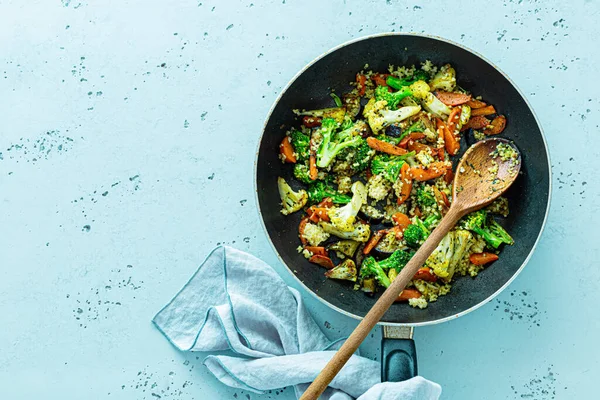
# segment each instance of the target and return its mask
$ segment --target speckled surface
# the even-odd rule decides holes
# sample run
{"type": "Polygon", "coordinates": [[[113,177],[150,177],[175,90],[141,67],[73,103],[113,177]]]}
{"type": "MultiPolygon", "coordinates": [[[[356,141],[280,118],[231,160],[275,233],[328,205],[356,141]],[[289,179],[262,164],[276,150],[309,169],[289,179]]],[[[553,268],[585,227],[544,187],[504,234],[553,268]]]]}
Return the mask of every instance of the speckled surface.
{"type": "MultiPolygon", "coordinates": [[[[204,354],[180,354],[152,327],[150,320],[190,276],[207,253],[218,243],[226,243],[260,256],[275,267],[291,285],[297,286],[279,263],[260,227],[254,201],[252,167],[258,137],[265,117],[278,92],[304,64],[331,47],[358,36],[390,30],[425,32],[453,39],[487,56],[512,77],[529,99],[545,129],[553,163],[554,191],[548,226],[535,255],[518,279],[492,303],[458,320],[415,330],[421,374],[443,385],[445,399],[537,399],[592,398],[597,389],[593,379],[600,371],[600,352],[593,344],[600,333],[598,314],[600,270],[596,266],[598,211],[597,200],[600,184],[588,173],[600,167],[596,144],[600,119],[597,82],[589,70],[599,63],[598,46],[600,6],[594,1],[497,1],[478,11],[453,1],[434,7],[427,2],[373,1],[257,1],[99,2],[55,0],[0,3],[0,267],[0,397],[7,399],[245,399],[294,398],[291,389],[260,395],[222,387],[201,364],[204,354]]],[[[333,312],[307,295],[306,300],[318,321],[332,338],[349,332],[356,322],[333,312]]],[[[366,355],[378,357],[380,332],[376,331],[363,348],[366,355]]]]}

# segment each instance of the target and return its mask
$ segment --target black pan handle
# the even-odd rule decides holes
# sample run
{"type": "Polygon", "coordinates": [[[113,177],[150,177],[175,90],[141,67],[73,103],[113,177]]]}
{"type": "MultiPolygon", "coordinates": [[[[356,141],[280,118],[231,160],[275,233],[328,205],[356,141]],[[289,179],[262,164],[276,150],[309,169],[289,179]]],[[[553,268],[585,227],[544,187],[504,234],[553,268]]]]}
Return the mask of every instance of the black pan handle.
{"type": "Polygon", "coordinates": [[[382,382],[400,382],[412,378],[418,374],[416,348],[413,339],[413,327],[395,327],[383,326],[382,351],[382,357],[381,378],[382,382]]]}

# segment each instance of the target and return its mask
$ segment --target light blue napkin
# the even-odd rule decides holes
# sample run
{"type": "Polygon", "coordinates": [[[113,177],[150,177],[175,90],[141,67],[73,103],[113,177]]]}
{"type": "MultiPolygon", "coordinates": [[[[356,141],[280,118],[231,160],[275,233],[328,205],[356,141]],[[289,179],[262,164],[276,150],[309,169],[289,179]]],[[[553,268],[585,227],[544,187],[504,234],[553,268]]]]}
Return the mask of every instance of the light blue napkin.
{"type": "MultiPolygon", "coordinates": [[[[218,247],[211,253],[184,287],[154,318],[153,322],[172,344],[182,351],[207,351],[230,350],[237,356],[208,356],[203,364],[223,383],[229,386],[258,393],[293,385],[298,398],[339,347],[341,340],[330,342],[322,332],[304,307],[299,291],[287,286],[271,267],[253,256],[229,247],[218,247]]],[[[332,382],[321,398],[333,400],[348,400],[354,398],[361,400],[387,399],[420,400],[438,399],[441,393],[440,385],[419,377],[396,383],[380,383],[380,363],[354,355],[332,382]]]]}

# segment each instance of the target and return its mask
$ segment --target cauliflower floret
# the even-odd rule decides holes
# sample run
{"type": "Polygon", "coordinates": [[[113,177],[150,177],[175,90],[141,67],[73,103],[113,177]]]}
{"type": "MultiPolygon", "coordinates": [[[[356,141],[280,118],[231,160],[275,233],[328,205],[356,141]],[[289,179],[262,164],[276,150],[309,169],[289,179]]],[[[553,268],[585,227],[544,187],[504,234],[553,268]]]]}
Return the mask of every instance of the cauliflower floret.
{"type": "Polygon", "coordinates": [[[423,166],[427,166],[433,162],[435,161],[428,148],[419,152],[415,157],[423,166]]]}
{"type": "Polygon", "coordinates": [[[338,229],[347,232],[352,231],[354,228],[353,224],[362,205],[367,202],[367,190],[363,183],[357,180],[351,187],[353,194],[351,202],[342,207],[333,207],[328,210],[328,215],[333,225],[338,229]]]}
{"type": "Polygon", "coordinates": [[[288,215],[299,210],[307,203],[308,199],[308,195],[306,191],[302,189],[295,192],[292,189],[282,177],[278,177],[278,190],[280,195],[282,208],[280,212],[284,215],[288,215]]]}
{"type": "Polygon", "coordinates": [[[435,74],[433,78],[429,84],[432,90],[441,89],[449,92],[453,91],[456,86],[456,73],[454,69],[450,64],[445,64],[447,65],[442,66],[439,71],[435,74]]]}
{"type": "Polygon", "coordinates": [[[311,246],[317,246],[321,243],[328,239],[330,235],[323,229],[319,226],[315,224],[311,223],[307,223],[305,227],[302,235],[304,239],[306,239],[311,246]]]}
{"type": "Polygon", "coordinates": [[[444,237],[436,248],[426,261],[425,265],[430,268],[432,268],[434,273],[441,278],[450,279],[452,275],[453,271],[450,270],[450,261],[452,258],[454,251],[454,236],[451,231],[444,237]]]}
{"type": "Polygon", "coordinates": [[[367,184],[368,193],[369,197],[370,197],[378,201],[383,200],[389,193],[391,189],[391,183],[381,175],[373,175],[369,180],[367,184]]]}
{"type": "Polygon", "coordinates": [[[336,236],[342,239],[347,239],[356,241],[361,242],[367,242],[369,239],[371,231],[370,230],[370,225],[361,223],[356,223],[352,231],[348,232],[343,231],[337,228],[332,224],[324,221],[320,221],[319,225],[324,231],[328,233],[336,236]]]}
{"type": "Polygon", "coordinates": [[[424,99],[430,91],[430,87],[429,86],[425,81],[419,80],[410,85],[409,87],[414,97],[418,99],[424,99]]]}
{"type": "Polygon", "coordinates": [[[445,119],[451,113],[451,109],[437,98],[433,93],[428,93],[425,97],[423,101],[423,107],[429,112],[434,115],[445,119]]]}
{"type": "Polygon", "coordinates": [[[383,100],[378,101],[373,98],[371,98],[364,108],[363,114],[367,119],[369,125],[374,134],[376,135],[387,126],[404,120],[416,114],[421,110],[421,106],[408,106],[402,107],[396,110],[391,110],[387,109],[387,101],[383,100]]]}
{"type": "Polygon", "coordinates": [[[423,309],[427,307],[429,305],[428,304],[427,300],[423,297],[418,297],[420,298],[411,298],[408,300],[408,304],[413,307],[423,309]]]}

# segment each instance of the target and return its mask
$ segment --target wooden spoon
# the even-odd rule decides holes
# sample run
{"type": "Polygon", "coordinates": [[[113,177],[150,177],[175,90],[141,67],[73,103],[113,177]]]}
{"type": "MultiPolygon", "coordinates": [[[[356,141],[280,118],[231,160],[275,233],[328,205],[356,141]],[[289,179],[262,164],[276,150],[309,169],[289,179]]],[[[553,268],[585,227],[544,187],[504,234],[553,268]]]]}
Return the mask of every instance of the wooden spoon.
{"type": "Polygon", "coordinates": [[[521,165],[521,155],[512,143],[504,139],[495,138],[481,141],[470,147],[465,153],[458,164],[453,186],[453,201],[450,208],[438,225],[355,329],[342,346],[300,398],[300,400],[314,400],[323,392],[395,300],[444,237],[464,215],[482,208],[488,205],[508,189],[518,175],[521,165]],[[511,158],[509,153],[514,150],[511,158]],[[497,150],[499,144],[503,145],[497,150]]]}

